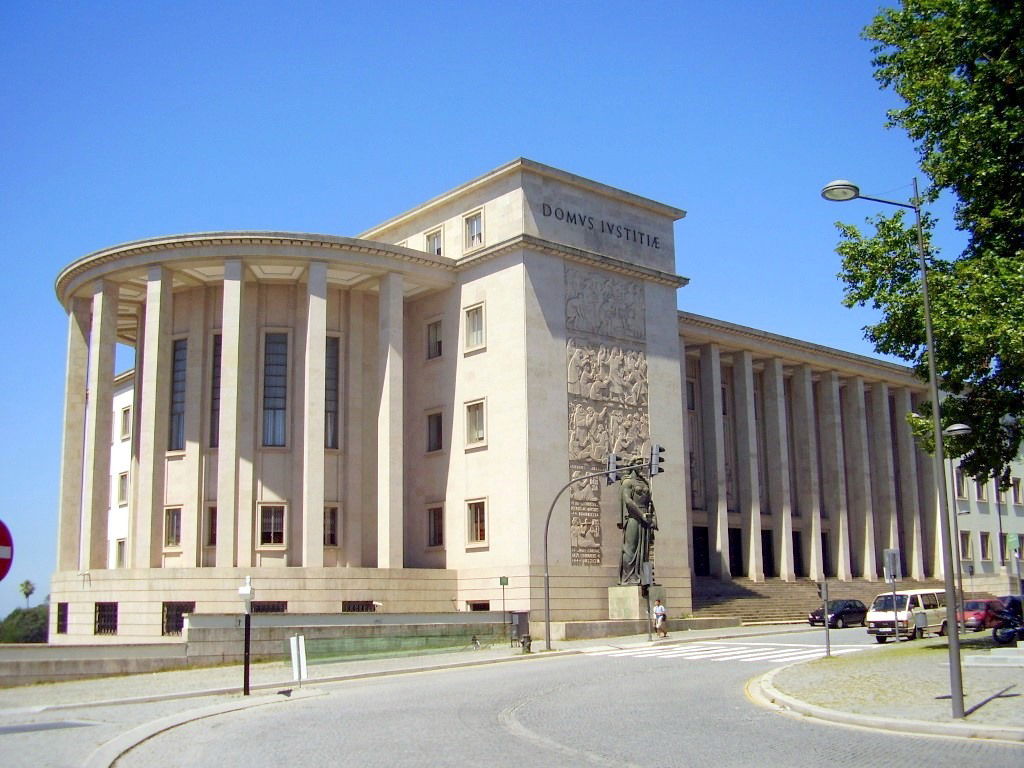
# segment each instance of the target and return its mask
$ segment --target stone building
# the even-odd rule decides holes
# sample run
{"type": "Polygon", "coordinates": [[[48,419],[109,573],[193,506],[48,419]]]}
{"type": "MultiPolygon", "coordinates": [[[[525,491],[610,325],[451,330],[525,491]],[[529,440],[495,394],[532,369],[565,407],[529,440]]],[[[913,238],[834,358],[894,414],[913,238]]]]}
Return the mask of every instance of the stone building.
{"type": "MultiPolygon", "coordinates": [[[[251,575],[262,610],[315,614],[365,610],[421,614],[498,608],[539,612],[543,607],[545,521],[555,502],[548,538],[552,616],[557,622],[607,620],[621,544],[617,488],[597,478],[560,490],[573,478],[602,471],[608,453],[646,456],[654,443],[665,447],[665,472],[652,480],[659,524],[653,561],[672,615],[691,611],[694,577],[879,579],[882,549],[899,545],[907,575],[921,579],[942,573],[930,461],[918,452],[902,419],[925,390],[904,367],[677,311],[677,293],[687,280],[675,274],[674,224],[684,211],[520,158],[352,238],[279,232],[217,232],[154,238],[103,249],[72,263],[58,276],[56,290],[69,319],[57,571],[53,577],[51,643],[159,641],[187,613],[238,613],[238,586],[251,575]],[[119,348],[129,348],[133,369],[115,376],[119,348]]],[[[1002,533],[1024,530],[1019,481],[1000,518],[1002,533]]],[[[976,503],[978,557],[999,545],[982,539],[982,510],[976,503]]]]}

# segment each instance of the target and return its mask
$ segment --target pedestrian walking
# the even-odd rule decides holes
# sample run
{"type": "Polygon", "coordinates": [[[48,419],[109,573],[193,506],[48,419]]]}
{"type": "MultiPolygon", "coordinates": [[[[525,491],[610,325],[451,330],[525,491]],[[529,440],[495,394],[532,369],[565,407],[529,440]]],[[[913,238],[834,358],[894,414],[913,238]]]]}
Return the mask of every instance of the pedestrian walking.
{"type": "Polygon", "coordinates": [[[660,599],[656,599],[652,612],[656,631],[660,637],[667,638],[667,611],[660,599]]]}

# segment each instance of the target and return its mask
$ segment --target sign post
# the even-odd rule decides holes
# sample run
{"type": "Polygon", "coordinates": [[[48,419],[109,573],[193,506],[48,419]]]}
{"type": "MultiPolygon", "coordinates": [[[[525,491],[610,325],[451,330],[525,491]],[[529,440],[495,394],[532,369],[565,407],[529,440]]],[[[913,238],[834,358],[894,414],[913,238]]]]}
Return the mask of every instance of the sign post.
{"type": "Polygon", "coordinates": [[[9,572],[13,559],[14,552],[13,539],[7,526],[0,520],[0,580],[2,580],[9,572]]]}

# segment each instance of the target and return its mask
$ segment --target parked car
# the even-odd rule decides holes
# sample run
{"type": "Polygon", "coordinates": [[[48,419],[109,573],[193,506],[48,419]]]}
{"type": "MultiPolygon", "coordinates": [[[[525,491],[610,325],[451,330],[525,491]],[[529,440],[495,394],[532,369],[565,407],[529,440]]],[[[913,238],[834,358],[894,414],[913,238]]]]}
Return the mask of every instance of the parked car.
{"type": "MultiPolygon", "coordinates": [[[[859,625],[864,627],[867,608],[861,601],[853,599],[845,599],[843,600],[829,600],[828,605],[828,619],[829,627],[836,628],[859,625]]],[[[822,607],[808,613],[808,623],[812,626],[823,625],[822,607]]]]}
{"type": "Polygon", "coordinates": [[[996,626],[999,622],[998,613],[1004,609],[1003,603],[995,599],[972,599],[965,602],[964,609],[960,615],[959,619],[968,631],[979,631],[996,626]]]}
{"type": "Polygon", "coordinates": [[[875,636],[876,642],[885,643],[891,637],[898,640],[902,638],[912,639],[924,637],[925,632],[933,632],[940,635],[947,634],[944,592],[933,590],[905,590],[901,591],[882,593],[875,597],[867,616],[867,634],[875,636]]]}

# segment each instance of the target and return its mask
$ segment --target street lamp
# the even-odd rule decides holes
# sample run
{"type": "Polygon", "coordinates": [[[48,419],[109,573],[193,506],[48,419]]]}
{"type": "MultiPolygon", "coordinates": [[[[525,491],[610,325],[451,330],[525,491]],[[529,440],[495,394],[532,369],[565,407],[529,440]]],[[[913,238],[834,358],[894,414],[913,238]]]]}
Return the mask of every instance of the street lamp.
{"type": "MultiPolygon", "coordinates": [[[[932,410],[934,446],[933,463],[936,486],[936,495],[939,505],[942,544],[947,560],[952,552],[947,502],[939,393],[934,355],[933,334],[930,311],[926,259],[917,179],[913,178],[913,197],[910,202],[901,202],[862,195],[858,186],[847,180],[837,180],[830,183],[821,190],[822,197],[827,200],[841,202],[859,198],[888,205],[914,210],[918,251],[929,376],[929,386],[932,410]]],[[[948,629],[957,626],[955,613],[956,595],[952,568],[946,567],[944,571],[952,712],[953,718],[963,718],[965,714],[960,659],[959,633],[948,629]]]]}
{"type": "MultiPolygon", "coordinates": [[[[963,585],[963,553],[960,544],[960,534],[958,520],[960,513],[956,500],[956,475],[953,467],[952,458],[949,458],[950,489],[953,529],[953,546],[955,557],[959,595],[959,605],[957,615],[957,625],[958,631],[964,631],[965,610],[965,603],[963,585]]],[[[972,432],[971,426],[960,423],[956,423],[944,429],[942,434],[946,437],[966,436],[972,432]]]]}
{"type": "Polygon", "coordinates": [[[250,692],[250,652],[251,630],[251,605],[255,595],[251,582],[251,576],[246,576],[244,585],[238,588],[238,593],[243,602],[244,608],[244,640],[243,663],[243,695],[248,696],[250,692]]]}

